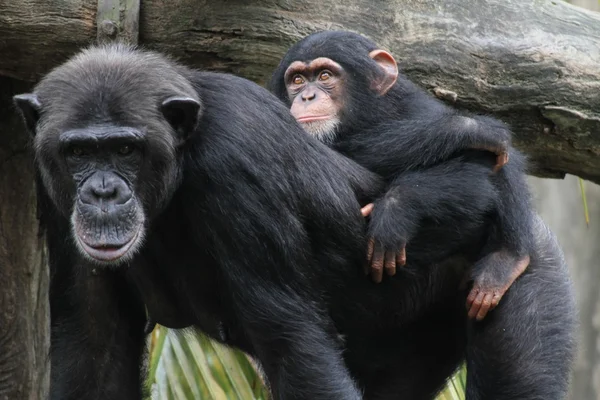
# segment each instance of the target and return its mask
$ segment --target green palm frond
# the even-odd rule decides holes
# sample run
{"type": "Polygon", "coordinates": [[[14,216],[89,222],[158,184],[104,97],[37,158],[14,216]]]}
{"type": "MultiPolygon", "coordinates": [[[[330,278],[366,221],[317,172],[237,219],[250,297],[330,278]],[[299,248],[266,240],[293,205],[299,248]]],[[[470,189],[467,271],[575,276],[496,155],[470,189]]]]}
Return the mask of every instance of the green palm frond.
{"type": "MultiPolygon", "coordinates": [[[[192,332],[180,333],[158,325],[153,332],[149,343],[150,357],[149,373],[147,384],[150,389],[150,396],[147,400],[268,400],[268,393],[259,374],[254,367],[251,360],[244,353],[229,348],[213,341],[199,333],[192,332]]],[[[435,400],[464,400],[466,369],[464,365],[448,382],[447,387],[435,400]]]]}
{"type": "Polygon", "coordinates": [[[439,394],[436,400],[465,400],[466,378],[466,366],[463,364],[455,374],[449,379],[445,389],[439,394]]]}
{"type": "Polygon", "coordinates": [[[584,216],[586,224],[589,228],[589,220],[590,222],[589,216],[589,212],[588,208],[586,195],[584,186],[584,182],[582,178],[578,178],[579,182],[582,199],[583,204],[584,216]]]}
{"type": "Polygon", "coordinates": [[[149,373],[147,383],[150,389],[150,396],[148,400],[267,400],[267,392],[261,378],[252,365],[250,360],[242,353],[228,348],[212,341],[202,334],[193,332],[182,333],[158,326],[153,331],[150,341],[150,358],[149,373]]]}

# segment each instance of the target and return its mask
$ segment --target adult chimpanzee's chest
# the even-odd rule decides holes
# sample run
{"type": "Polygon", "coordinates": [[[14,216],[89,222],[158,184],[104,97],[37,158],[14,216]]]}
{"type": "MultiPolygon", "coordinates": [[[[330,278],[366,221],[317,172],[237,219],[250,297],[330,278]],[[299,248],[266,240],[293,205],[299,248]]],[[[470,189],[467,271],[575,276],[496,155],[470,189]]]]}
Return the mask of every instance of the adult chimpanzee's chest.
{"type": "Polygon", "coordinates": [[[150,318],[155,322],[171,328],[182,328],[196,325],[206,333],[218,339],[222,336],[221,327],[224,316],[220,297],[224,292],[221,288],[214,263],[207,253],[192,242],[184,224],[179,223],[181,216],[178,216],[177,208],[170,207],[164,215],[158,218],[147,237],[144,249],[136,258],[129,269],[128,274],[138,290],[147,308],[150,318]]]}

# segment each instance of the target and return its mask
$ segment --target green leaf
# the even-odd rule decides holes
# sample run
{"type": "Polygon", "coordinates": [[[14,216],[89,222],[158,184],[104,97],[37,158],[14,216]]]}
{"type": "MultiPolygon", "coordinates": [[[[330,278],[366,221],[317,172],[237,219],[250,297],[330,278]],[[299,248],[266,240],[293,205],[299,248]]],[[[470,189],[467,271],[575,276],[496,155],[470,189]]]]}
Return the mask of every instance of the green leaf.
{"type": "Polygon", "coordinates": [[[589,212],[588,208],[586,195],[584,186],[584,182],[582,178],[578,178],[579,180],[580,189],[582,197],[584,212],[584,216],[586,224],[589,228],[589,212]]]}
{"type": "Polygon", "coordinates": [[[465,400],[466,378],[466,366],[463,362],[463,364],[458,370],[448,381],[444,390],[437,396],[436,400],[465,400]]]}
{"type": "MultiPolygon", "coordinates": [[[[180,332],[157,326],[150,337],[149,344],[150,358],[147,384],[151,393],[150,400],[268,400],[268,392],[260,376],[253,365],[251,359],[242,352],[224,346],[195,331],[180,332]]],[[[456,373],[448,381],[446,387],[438,396],[436,400],[465,400],[466,368],[463,364],[456,373]]]]}
{"type": "Polygon", "coordinates": [[[193,400],[197,399],[208,400],[264,400],[268,398],[267,391],[261,379],[247,357],[241,352],[222,345],[195,331],[182,332],[171,330],[161,326],[157,326],[150,337],[149,345],[150,359],[147,385],[150,389],[150,400],[157,400],[193,400]]]}

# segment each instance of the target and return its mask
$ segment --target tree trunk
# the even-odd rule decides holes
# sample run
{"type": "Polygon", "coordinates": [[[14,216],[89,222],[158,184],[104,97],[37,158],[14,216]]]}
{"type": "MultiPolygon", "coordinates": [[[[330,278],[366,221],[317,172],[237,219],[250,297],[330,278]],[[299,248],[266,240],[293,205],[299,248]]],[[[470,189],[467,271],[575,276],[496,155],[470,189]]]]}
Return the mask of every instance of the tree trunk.
{"type": "MultiPolygon", "coordinates": [[[[300,0],[292,2],[279,0],[227,1],[178,0],[177,5],[163,0],[146,0],[141,3],[139,40],[142,45],[167,52],[194,66],[235,73],[263,83],[287,48],[295,41],[315,30],[339,28],[354,30],[368,35],[391,50],[408,76],[442,98],[462,108],[494,114],[512,125],[516,134],[516,144],[531,156],[534,174],[559,177],[568,172],[600,183],[600,15],[570,5],[559,0],[522,1],[518,0],[393,0],[382,2],[359,0],[300,0]]],[[[95,17],[97,0],[72,0],[66,3],[47,0],[0,1],[0,74],[33,81],[96,37],[95,17]]]]}
{"type": "Polygon", "coordinates": [[[30,89],[28,85],[6,78],[0,78],[0,163],[0,387],[0,400],[46,399],[49,382],[49,366],[47,362],[49,338],[48,271],[46,264],[46,252],[36,213],[36,194],[34,182],[34,171],[28,147],[28,134],[24,131],[22,122],[13,111],[12,95],[30,89]]]}

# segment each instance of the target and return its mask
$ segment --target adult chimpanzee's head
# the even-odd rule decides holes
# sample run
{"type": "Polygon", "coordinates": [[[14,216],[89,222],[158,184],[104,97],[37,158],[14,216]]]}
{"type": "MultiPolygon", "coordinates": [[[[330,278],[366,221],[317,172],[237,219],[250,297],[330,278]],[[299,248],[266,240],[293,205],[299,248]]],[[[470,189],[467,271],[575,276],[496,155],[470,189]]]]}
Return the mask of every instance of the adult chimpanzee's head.
{"type": "Polygon", "coordinates": [[[274,73],[270,82],[269,88],[273,93],[290,106],[292,113],[308,132],[326,142],[332,140],[338,132],[342,132],[347,129],[368,125],[370,116],[369,109],[376,109],[379,116],[388,102],[378,101],[394,87],[398,78],[398,69],[395,59],[386,51],[381,49],[372,41],[355,33],[340,31],[327,31],[309,35],[290,48],[274,73]]]}
{"type": "Polygon", "coordinates": [[[65,217],[70,218],[74,240],[82,254],[98,263],[110,265],[129,260],[141,245],[149,220],[166,206],[179,183],[181,158],[180,146],[195,129],[201,112],[201,103],[196,91],[185,77],[185,70],[157,54],[137,51],[124,45],[111,45],[85,50],[51,72],[38,84],[33,93],[14,96],[33,138],[36,162],[43,184],[54,205],[65,217]]]}

